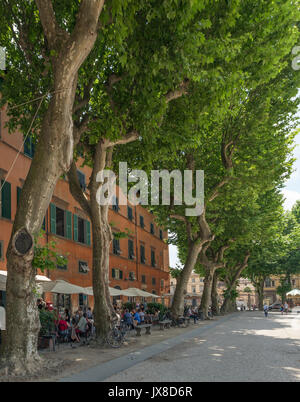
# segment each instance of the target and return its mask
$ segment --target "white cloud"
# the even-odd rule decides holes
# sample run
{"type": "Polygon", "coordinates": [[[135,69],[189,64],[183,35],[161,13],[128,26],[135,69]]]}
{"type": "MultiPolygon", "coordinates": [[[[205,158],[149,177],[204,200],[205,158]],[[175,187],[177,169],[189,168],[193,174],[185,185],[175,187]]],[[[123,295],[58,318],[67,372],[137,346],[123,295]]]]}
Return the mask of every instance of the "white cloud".
{"type": "Polygon", "coordinates": [[[284,205],[284,209],[286,210],[290,210],[297,200],[300,200],[300,193],[296,191],[293,191],[285,189],[281,191],[282,192],[285,198],[284,205]]]}

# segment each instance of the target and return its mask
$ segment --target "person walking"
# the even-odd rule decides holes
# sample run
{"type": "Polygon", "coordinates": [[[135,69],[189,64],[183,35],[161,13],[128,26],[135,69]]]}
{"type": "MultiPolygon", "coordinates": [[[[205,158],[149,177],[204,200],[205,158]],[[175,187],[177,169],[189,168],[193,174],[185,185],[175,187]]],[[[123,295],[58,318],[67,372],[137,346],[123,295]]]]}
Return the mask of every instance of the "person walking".
{"type": "Polygon", "coordinates": [[[265,318],[266,317],[268,317],[268,314],[269,308],[267,304],[265,304],[263,309],[264,309],[265,318]]]}
{"type": "Polygon", "coordinates": [[[287,315],[288,313],[288,311],[289,307],[287,302],[285,302],[284,306],[284,310],[287,315]]]}

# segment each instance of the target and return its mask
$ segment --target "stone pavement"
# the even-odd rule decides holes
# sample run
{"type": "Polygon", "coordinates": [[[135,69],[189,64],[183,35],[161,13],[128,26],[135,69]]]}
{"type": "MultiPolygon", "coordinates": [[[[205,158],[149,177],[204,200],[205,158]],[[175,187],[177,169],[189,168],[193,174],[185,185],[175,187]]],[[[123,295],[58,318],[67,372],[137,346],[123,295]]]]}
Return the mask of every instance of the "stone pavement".
{"type": "Polygon", "coordinates": [[[300,381],[300,315],[295,313],[282,316],[280,313],[271,313],[267,319],[261,312],[242,312],[221,318],[206,325],[159,343],[102,364],[68,378],[63,379],[60,381],[112,381],[116,382],[147,381],[159,382],[164,381],[178,382],[189,381],[212,381],[300,381]]]}

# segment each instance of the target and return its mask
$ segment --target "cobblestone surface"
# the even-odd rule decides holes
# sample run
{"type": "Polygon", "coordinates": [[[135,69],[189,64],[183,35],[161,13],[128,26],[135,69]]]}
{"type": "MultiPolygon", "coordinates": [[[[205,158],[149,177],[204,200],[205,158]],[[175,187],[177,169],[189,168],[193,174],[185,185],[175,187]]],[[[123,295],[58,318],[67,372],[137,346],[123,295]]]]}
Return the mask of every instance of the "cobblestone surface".
{"type": "Polygon", "coordinates": [[[195,334],[193,338],[184,340],[177,346],[158,354],[119,373],[105,379],[105,381],[127,382],[134,381],[155,381],[159,382],[166,381],[176,382],[185,381],[207,381],[211,382],[218,381],[277,381],[281,382],[294,381],[300,381],[300,315],[295,312],[287,315],[273,312],[266,319],[262,312],[244,312],[234,316],[233,318],[219,323],[215,326],[207,329],[204,333],[195,334]]]}

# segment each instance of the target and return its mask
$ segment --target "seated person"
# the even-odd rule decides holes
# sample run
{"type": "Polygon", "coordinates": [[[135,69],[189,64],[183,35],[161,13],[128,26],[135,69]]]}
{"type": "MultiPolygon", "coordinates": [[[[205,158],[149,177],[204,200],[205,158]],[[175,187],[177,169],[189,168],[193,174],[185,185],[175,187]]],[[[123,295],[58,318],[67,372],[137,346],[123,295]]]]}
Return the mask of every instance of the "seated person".
{"type": "Polygon", "coordinates": [[[87,319],[86,317],[86,313],[81,314],[81,316],[77,325],[77,327],[79,331],[79,335],[85,335],[87,331],[88,327],[87,319]]]}
{"type": "Polygon", "coordinates": [[[126,309],[124,314],[123,318],[125,322],[128,326],[132,326],[133,322],[132,315],[130,314],[128,309],[126,309]]]}
{"type": "Polygon", "coordinates": [[[138,313],[139,313],[141,323],[144,323],[145,319],[145,315],[144,311],[140,309],[138,313]]]}
{"type": "Polygon", "coordinates": [[[140,324],[141,322],[140,316],[137,310],[133,310],[133,318],[134,326],[136,326],[140,324]]]}
{"type": "Polygon", "coordinates": [[[65,318],[61,317],[58,323],[58,327],[59,335],[61,335],[63,337],[67,337],[68,335],[69,329],[69,325],[65,318]]]}

